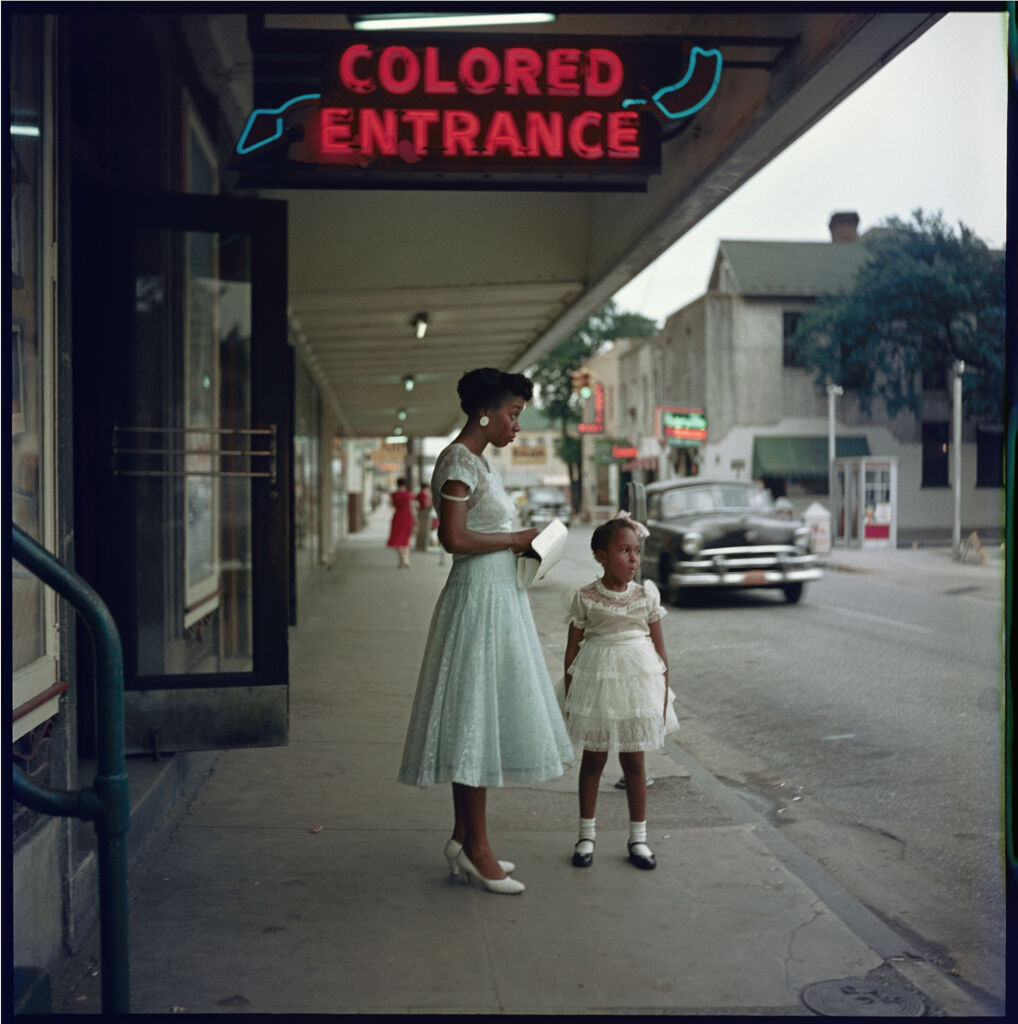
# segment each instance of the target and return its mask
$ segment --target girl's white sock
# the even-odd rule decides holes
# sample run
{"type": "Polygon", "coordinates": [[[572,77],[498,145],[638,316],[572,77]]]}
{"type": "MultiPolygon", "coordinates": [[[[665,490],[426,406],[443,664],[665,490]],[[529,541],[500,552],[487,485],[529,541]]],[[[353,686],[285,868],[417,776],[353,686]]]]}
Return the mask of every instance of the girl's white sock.
{"type": "Polygon", "coordinates": [[[650,857],[652,853],[646,842],[647,836],[647,825],[646,820],[638,822],[630,820],[629,846],[637,856],[644,857],[650,857]]]}
{"type": "Polygon", "coordinates": [[[596,835],[596,818],[585,819],[581,817],[579,820],[579,839],[575,847],[576,852],[582,854],[589,854],[593,852],[596,835]]]}

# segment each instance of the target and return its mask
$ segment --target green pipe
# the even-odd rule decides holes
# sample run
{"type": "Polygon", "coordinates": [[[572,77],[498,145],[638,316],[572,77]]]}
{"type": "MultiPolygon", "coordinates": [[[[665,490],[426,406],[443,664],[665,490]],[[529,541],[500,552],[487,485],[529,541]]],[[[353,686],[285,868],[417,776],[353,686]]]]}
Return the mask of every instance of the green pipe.
{"type": "Polygon", "coordinates": [[[130,801],[124,751],[124,676],[122,648],[117,627],[108,609],[95,590],[20,529],[12,525],[14,557],[73,606],[85,621],[94,641],[96,664],[97,770],[92,786],[72,793],[37,786],[15,767],[13,792],[16,799],[42,813],[94,820],[97,839],[103,1013],[129,1013],[129,921],[126,835],[130,825],[130,801]]]}

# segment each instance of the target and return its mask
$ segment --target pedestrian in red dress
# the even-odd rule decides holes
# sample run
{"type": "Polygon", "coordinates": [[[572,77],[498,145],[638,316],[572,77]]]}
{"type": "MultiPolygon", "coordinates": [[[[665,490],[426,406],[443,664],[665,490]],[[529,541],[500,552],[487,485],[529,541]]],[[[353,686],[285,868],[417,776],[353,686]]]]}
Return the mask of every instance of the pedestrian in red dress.
{"type": "Polygon", "coordinates": [[[406,479],[402,477],[397,480],[397,490],[391,494],[391,501],[394,509],[387,546],[396,548],[398,556],[398,567],[409,567],[409,555],[410,541],[415,522],[414,496],[408,488],[406,479]]]}

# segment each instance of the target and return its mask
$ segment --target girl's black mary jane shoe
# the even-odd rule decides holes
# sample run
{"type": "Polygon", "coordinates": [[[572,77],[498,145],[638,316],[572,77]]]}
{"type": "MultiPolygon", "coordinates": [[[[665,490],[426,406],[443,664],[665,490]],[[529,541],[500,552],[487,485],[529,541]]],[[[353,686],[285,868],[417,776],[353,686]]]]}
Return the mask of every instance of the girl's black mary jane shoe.
{"type": "Polygon", "coordinates": [[[646,870],[651,870],[656,868],[656,859],[644,842],[629,842],[627,845],[629,861],[639,868],[646,870]],[[645,856],[633,851],[636,846],[642,846],[648,850],[648,855],[645,856]]]}

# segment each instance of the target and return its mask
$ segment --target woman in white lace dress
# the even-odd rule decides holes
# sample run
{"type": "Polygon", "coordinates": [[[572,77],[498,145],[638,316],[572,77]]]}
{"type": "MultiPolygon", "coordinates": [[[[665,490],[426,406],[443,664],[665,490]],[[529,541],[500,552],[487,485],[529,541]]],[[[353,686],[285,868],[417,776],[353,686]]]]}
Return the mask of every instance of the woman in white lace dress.
{"type": "Polygon", "coordinates": [[[468,421],[458,436],[437,458],[432,478],[432,492],[438,513],[440,543],[454,555],[449,577],[437,601],[421,666],[399,774],[400,781],[422,787],[441,782],[452,782],[455,825],[444,852],[451,870],[495,893],[523,892],[524,884],[510,877],[514,864],[494,858],[486,833],[486,790],[491,787],[545,780],[561,775],[572,749],[547,670],[526,592],[516,586],[516,555],[527,551],[538,530],[512,531],[515,506],[482,453],[489,444],[501,448],[511,443],[519,429],[519,416],[532,394],[532,383],[523,375],[482,368],[464,375],[457,387],[468,421]]]}
{"type": "Polygon", "coordinates": [[[561,684],[568,731],[575,746],[583,751],[579,783],[580,828],[572,859],[575,867],[591,866],[596,835],[595,816],[599,782],[610,751],[617,751],[623,771],[630,815],[628,859],[640,869],[656,868],[656,860],[647,842],[645,751],[660,749],[666,734],[679,728],[672,705],[674,695],[668,685],[668,667],[660,620],[666,613],[654,582],[635,583],[634,578],[640,564],[640,537],[647,534],[646,528],[621,512],[594,531],[590,546],[603,570],[602,577],[572,593],[569,603],[569,628],[565,658],[565,674],[561,684]]]}

